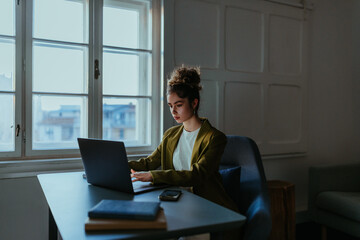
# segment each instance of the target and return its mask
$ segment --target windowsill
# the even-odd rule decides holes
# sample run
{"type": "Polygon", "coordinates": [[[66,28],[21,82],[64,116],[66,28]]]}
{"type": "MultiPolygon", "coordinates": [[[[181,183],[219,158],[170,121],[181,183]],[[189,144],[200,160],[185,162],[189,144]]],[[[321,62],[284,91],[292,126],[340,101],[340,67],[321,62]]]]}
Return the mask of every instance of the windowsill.
{"type": "MultiPolygon", "coordinates": [[[[82,162],[80,158],[69,158],[65,159],[52,159],[30,160],[0,161],[0,179],[20,178],[25,177],[33,177],[39,174],[49,173],[64,172],[84,171],[82,162]]],[[[286,158],[291,158],[302,157],[306,156],[306,153],[292,153],[294,154],[274,155],[261,156],[263,160],[286,158]]],[[[136,154],[127,156],[129,160],[136,160],[142,157],[148,156],[148,154],[136,154]]]]}
{"type": "MultiPolygon", "coordinates": [[[[31,160],[27,160],[5,161],[0,161],[0,180],[13,178],[34,177],[40,174],[48,173],[65,172],[84,171],[82,162],[80,158],[70,158],[66,159],[53,159],[31,160]]],[[[128,158],[130,160],[135,160],[148,155],[146,154],[140,154],[138,155],[129,155],[128,158]]]]}
{"type": "Polygon", "coordinates": [[[43,173],[59,172],[74,171],[83,171],[83,166],[80,158],[72,158],[70,159],[58,159],[36,160],[22,160],[16,161],[0,162],[0,179],[16,178],[29,177],[33,177],[43,173]]]}

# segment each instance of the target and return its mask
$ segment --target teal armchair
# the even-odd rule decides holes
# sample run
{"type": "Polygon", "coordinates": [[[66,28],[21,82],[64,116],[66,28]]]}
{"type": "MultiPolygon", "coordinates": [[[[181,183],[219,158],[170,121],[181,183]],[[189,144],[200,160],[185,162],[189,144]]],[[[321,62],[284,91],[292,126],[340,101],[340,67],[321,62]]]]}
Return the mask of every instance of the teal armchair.
{"type": "Polygon", "coordinates": [[[360,163],[354,163],[352,164],[316,166],[310,167],[309,172],[309,185],[308,208],[312,220],[322,225],[323,227],[323,239],[326,239],[326,226],[346,233],[356,237],[360,237],[360,163]]]}
{"type": "Polygon", "coordinates": [[[227,169],[239,166],[241,167],[241,172],[238,184],[238,189],[231,189],[232,193],[237,192],[240,198],[236,199],[233,199],[237,204],[240,213],[246,216],[247,220],[243,228],[242,240],[268,240],[272,226],[272,222],[270,208],[270,202],[266,178],[259,149],[254,141],[248,137],[240,136],[227,136],[227,143],[221,161],[220,169],[227,169]]]}

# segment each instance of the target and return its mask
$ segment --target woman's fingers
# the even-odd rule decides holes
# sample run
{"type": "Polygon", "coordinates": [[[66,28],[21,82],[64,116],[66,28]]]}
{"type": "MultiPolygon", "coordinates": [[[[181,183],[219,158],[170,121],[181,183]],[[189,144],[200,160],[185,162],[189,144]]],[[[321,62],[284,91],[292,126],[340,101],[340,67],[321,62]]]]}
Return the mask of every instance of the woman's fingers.
{"type": "Polygon", "coordinates": [[[135,179],[132,179],[132,182],[140,181],[144,182],[148,182],[152,181],[152,177],[150,173],[151,172],[137,172],[132,170],[132,172],[131,177],[135,179]]]}
{"type": "Polygon", "coordinates": [[[137,178],[133,178],[135,179],[132,179],[132,182],[141,181],[137,178]]]}

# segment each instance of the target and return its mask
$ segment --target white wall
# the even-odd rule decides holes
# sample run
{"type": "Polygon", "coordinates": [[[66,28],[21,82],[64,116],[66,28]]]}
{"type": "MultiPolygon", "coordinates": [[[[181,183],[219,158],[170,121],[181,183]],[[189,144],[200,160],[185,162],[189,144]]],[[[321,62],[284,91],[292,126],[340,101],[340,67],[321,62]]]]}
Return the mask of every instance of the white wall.
{"type": "Polygon", "coordinates": [[[0,239],[15,240],[27,239],[31,240],[44,239],[44,240],[48,238],[48,209],[47,204],[40,186],[36,177],[32,177],[28,178],[20,178],[0,180],[0,239]]]}
{"type": "Polygon", "coordinates": [[[248,136],[255,140],[263,155],[306,152],[306,111],[308,68],[308,21],[304,21],[305,14],[302,9],[261,1],[245,0],[241,1],[233,0],[220,1],[216,0],[201,1],[195,0],[165,1],[165,24],[170,25],[165,31],[165,71],[170,72],[174,67],[183,64],[201,66],[202,84],[204,88],[200,105],[200,115],[208,117],[213,125],[227,134],[248,136]]]}
{"type": "Polygon", "coordinates": [[[360,161],[359,136],[360,138],[359,119],[360,110],[359,85],[360,73],[358,68],[360,61],[360,41],[359,20],[360,5],[358,1],[324,0],[315,1],[315,7],[312,13],[310,36],[310,74],[308,82],[308,152],[306,157],[290,159],[264,160],[268,179],[283,179],[294,183],[296,190],[296,206],[298,211],[307,208],[308,167],[313,165],[351,162],[360,161]]]}
{"type": "MultiPolygon", "coordinates": [[[[290,160],[294,165],[282,170],[293,176],[288,179],[293,181],[298,188],[296,192],[297,207],[302,207],[307,205],[307,199],[308,167],[312,165],[327,163],[339,163],[355,161],[360,161],[359,154],[358,140],[360,135],[359,129],[355,120],[355,116],[360,114],[360,108],[355,108],[358,103],[354,103],[354,94],[358,96],[358,92],[355,91],[352,62],[353,47],[360,43],[353,40],[352,31],[352,13],[359,15],[359,7],[355,8],[354,1],[324,0],[320,0],[315,2],[315,7],[312,14],[312,27],[310,35],[310,75],[308,83],[309,91],[308,107],[309,111],[308,155],[305,159],[290,160]]],[[[267,166],[274,167],[274,162],[267,162],[267,166]]],[[[268,175],[273,176],[270,170],[268,175]]]]}
{"type": "Polygon", "coordinates": [[[352,47],[353,43],[352,38],[352,15],[353,1],[324,1],[319,1],[320,7],[314,10],[311,47],[311,76],[309,80],[309,134],[309,157],[316,161],[346,161],[346,158],[353,156],[357,151],[354,147],[354,137],[360,133],[354,131],[355,124],[354,119],[354,114],[360,109],[356,109],[353,100],[353,88],[352,47]]]}
{"type": "MultiPolygon", "coordinates": [[[[173,67],[183,63],[201,65],[205,87],[203,91],[212,91],[208,98],[204,97],[200,106],[216,126],[228,134],[252,135],[265,153],[288,149],[294,149],[287,142],[278,148],[269,149],[263,147],[268,139],[261,131],[268,131],[271,127],[262,129],[258,119],[263,118],[264,123],[269,121],[261,113],[253,115],[253,121],[245,120],[250,117],[243,110],[242,98],[234,94],[249,94],[245,97],[250,110],[262,108],[262,103],[254,104],[259,95],[265,99],[267,94],[249,87],[250,94],[245,91],[235,91],[231,97],[225,94],[226,84],[235,82],[246,87],[242,82],[250,82],[267,87],[266,83],[261,76],[273,81],[274,77],[269,66],[268,58],[272,58],[266,48],[270,45],[268,40],[272,34],[281,34],[281,30],[273,33],[271,28],[267,25],[272,14],[284,16],[288,15],[290,21],[299,19],[299,10],[287,7],[270,5],[260,1],[224,1],[212,0],[204,1],[196,0],[178,1],[167,1],[170,7],[165,9],[165,19],[171,20],[165,23],[165,71],[169,72],[173,67]],[[263,50],[259,47],[258,38],[263,37],[265,42],[263,54],[250,59],[250,63],[246,62],[246,57],[236,62],[236,57],[229,57],[237,67],[247,67],[246,72],[229,69],[227,42],[228,32],[227,26],[231,25],[242,27],[247,26],[236,22],[228,23],[227,9],[239,9],[244,16],[236,19],[252,19],[251,29],[244,28],[245,39],[254,34],[253,41],[238,39],[250,46],[251,56],[263,50]],[[265,28],[265,36],[256,33],[258,25],[265,28]],[[183,19],[187,12],[196,16],[195,20],[183,19]],[[257,18],[258,13],[264,13],[265,25],[257,18]],[[227,116],[224,108],[230,105],[235,107],[227,116]],[[197,33],[195,29],[203,29],[208,34],[197,33]],[[252,16],[246,9],[257,9],[252,16]],[[249,130],[253,125],[257,125],[253,130],[249,130]],[[252,34],[246,34],[253,28],[252,34]],[[260,64],[264,60],[264,69],[260,64]],[[188,2],[195,2],[193,6],[188,2]],[[252,124],[247,127],[246,122],[252,124]],[[190,41],[195,36],[196,40],[190,41]]],[[[289,181],[295,184],[297,211],[306,210],[307,203],[308,166],[326,163],[336,163],[360,161],[358,144],[360,135],[358,123],[360,111],[359,83],[360,71],[357,67],[360,60],[360,54],[358,44],[360,39],[359,22],[360,4],[356,1],[328,0],[313,0],[314,9],[306,16],[308,27],[308,38],[304,40],[308,58],[305,63],[308,68],[307,76],[300,74],[293,78],[306,76],[307,85],[297,84],[304,93],[307,103],[305,107],[307,131],[306,154],[298,157],[276,158],[263,158],[267,179],[277,179],[289,181]]],[[[234,43],[232,51],[237,51],[239,58],[245,57],[237,49],[234,43]]],[[[171,121],[167,118],[164,122],[170,125],[171,121]]],[[[290,36],[297,33],[290,31],[290,36]]],[[[292,66],[296,66],[296,58],[292,66]]],[[[299,149],[303,149],[301,142],[299,149]]]]}
{"type": "MultiPolygon", "coordinates": [[[[310,60],[308,86],[308,151],[306,157],[290,158],[264,159],[265,170],[268,179],[281,179],[295,183],[296,193],[296,205],[298,211],[306,209],[307,199],[308,167],[315,164],[360,161],[360,149],[357,145],[360,141],[360,67],[360,8],[360,1],[342,0],[314,0],[315,6],[311,14],[310,34],[309,39],[310,47],[309,52],[310,60]]],[[[47,239],[47,222],[48,218],[47,205],[37,180],[34,176],[29,178],[8,179],[0,180],[0,239],[47,239]]]]}
{"type": "Polygon", "coordinates": [[[360,100],[359,96],[360,90],[360,73],[359,69],[360,57],[360,20],[359,16],[360,10],[359,1],[324,0],[314,1],[315,6],[311,14],[310,43],[310,71],[308,83],[308,151],[306,157],[277,159],[264,159],[264,165],[268,179],[280,179],[289,181],[295,184],[296,194],[296,203],[297,211],[307,209],[308,170],[309,166],[321,164],[328,164],[360,161],[359,139],[360,135],[359,121],[360,109],[360,100]]]}
{"type": "Polygon", "coordinates": [[[358,144],[360,141],[360,102],[360,63],[360,16],[359,12],[360,6],[360,1],[354,1],[354,5],[352,15],[352,27],[353,37],[352,50],[353,58],[352,67],[353,77],[352,75],[353,81],[353,102],[354,122],[354,126],[355,124],[354,130],[356,138],[354,142],[355,146],[353,147],[360,151],[358,144]]]}

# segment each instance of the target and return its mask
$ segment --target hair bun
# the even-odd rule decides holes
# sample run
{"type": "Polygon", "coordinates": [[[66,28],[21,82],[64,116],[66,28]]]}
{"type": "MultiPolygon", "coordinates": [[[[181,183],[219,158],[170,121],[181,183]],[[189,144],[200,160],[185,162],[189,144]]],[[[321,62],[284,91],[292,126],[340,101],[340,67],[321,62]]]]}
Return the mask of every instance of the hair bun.
{"type": "Polygon", "coordinates": [[[200,68],[198,67],[189,67],[181,66],[173,71],[170,78],[168,82],[168,84],[170,87],[174,85],[183,84],[185,84],[189,86],[198,90],[198,91],[202,89],[202,87],[200,84],[200,68]]]}

